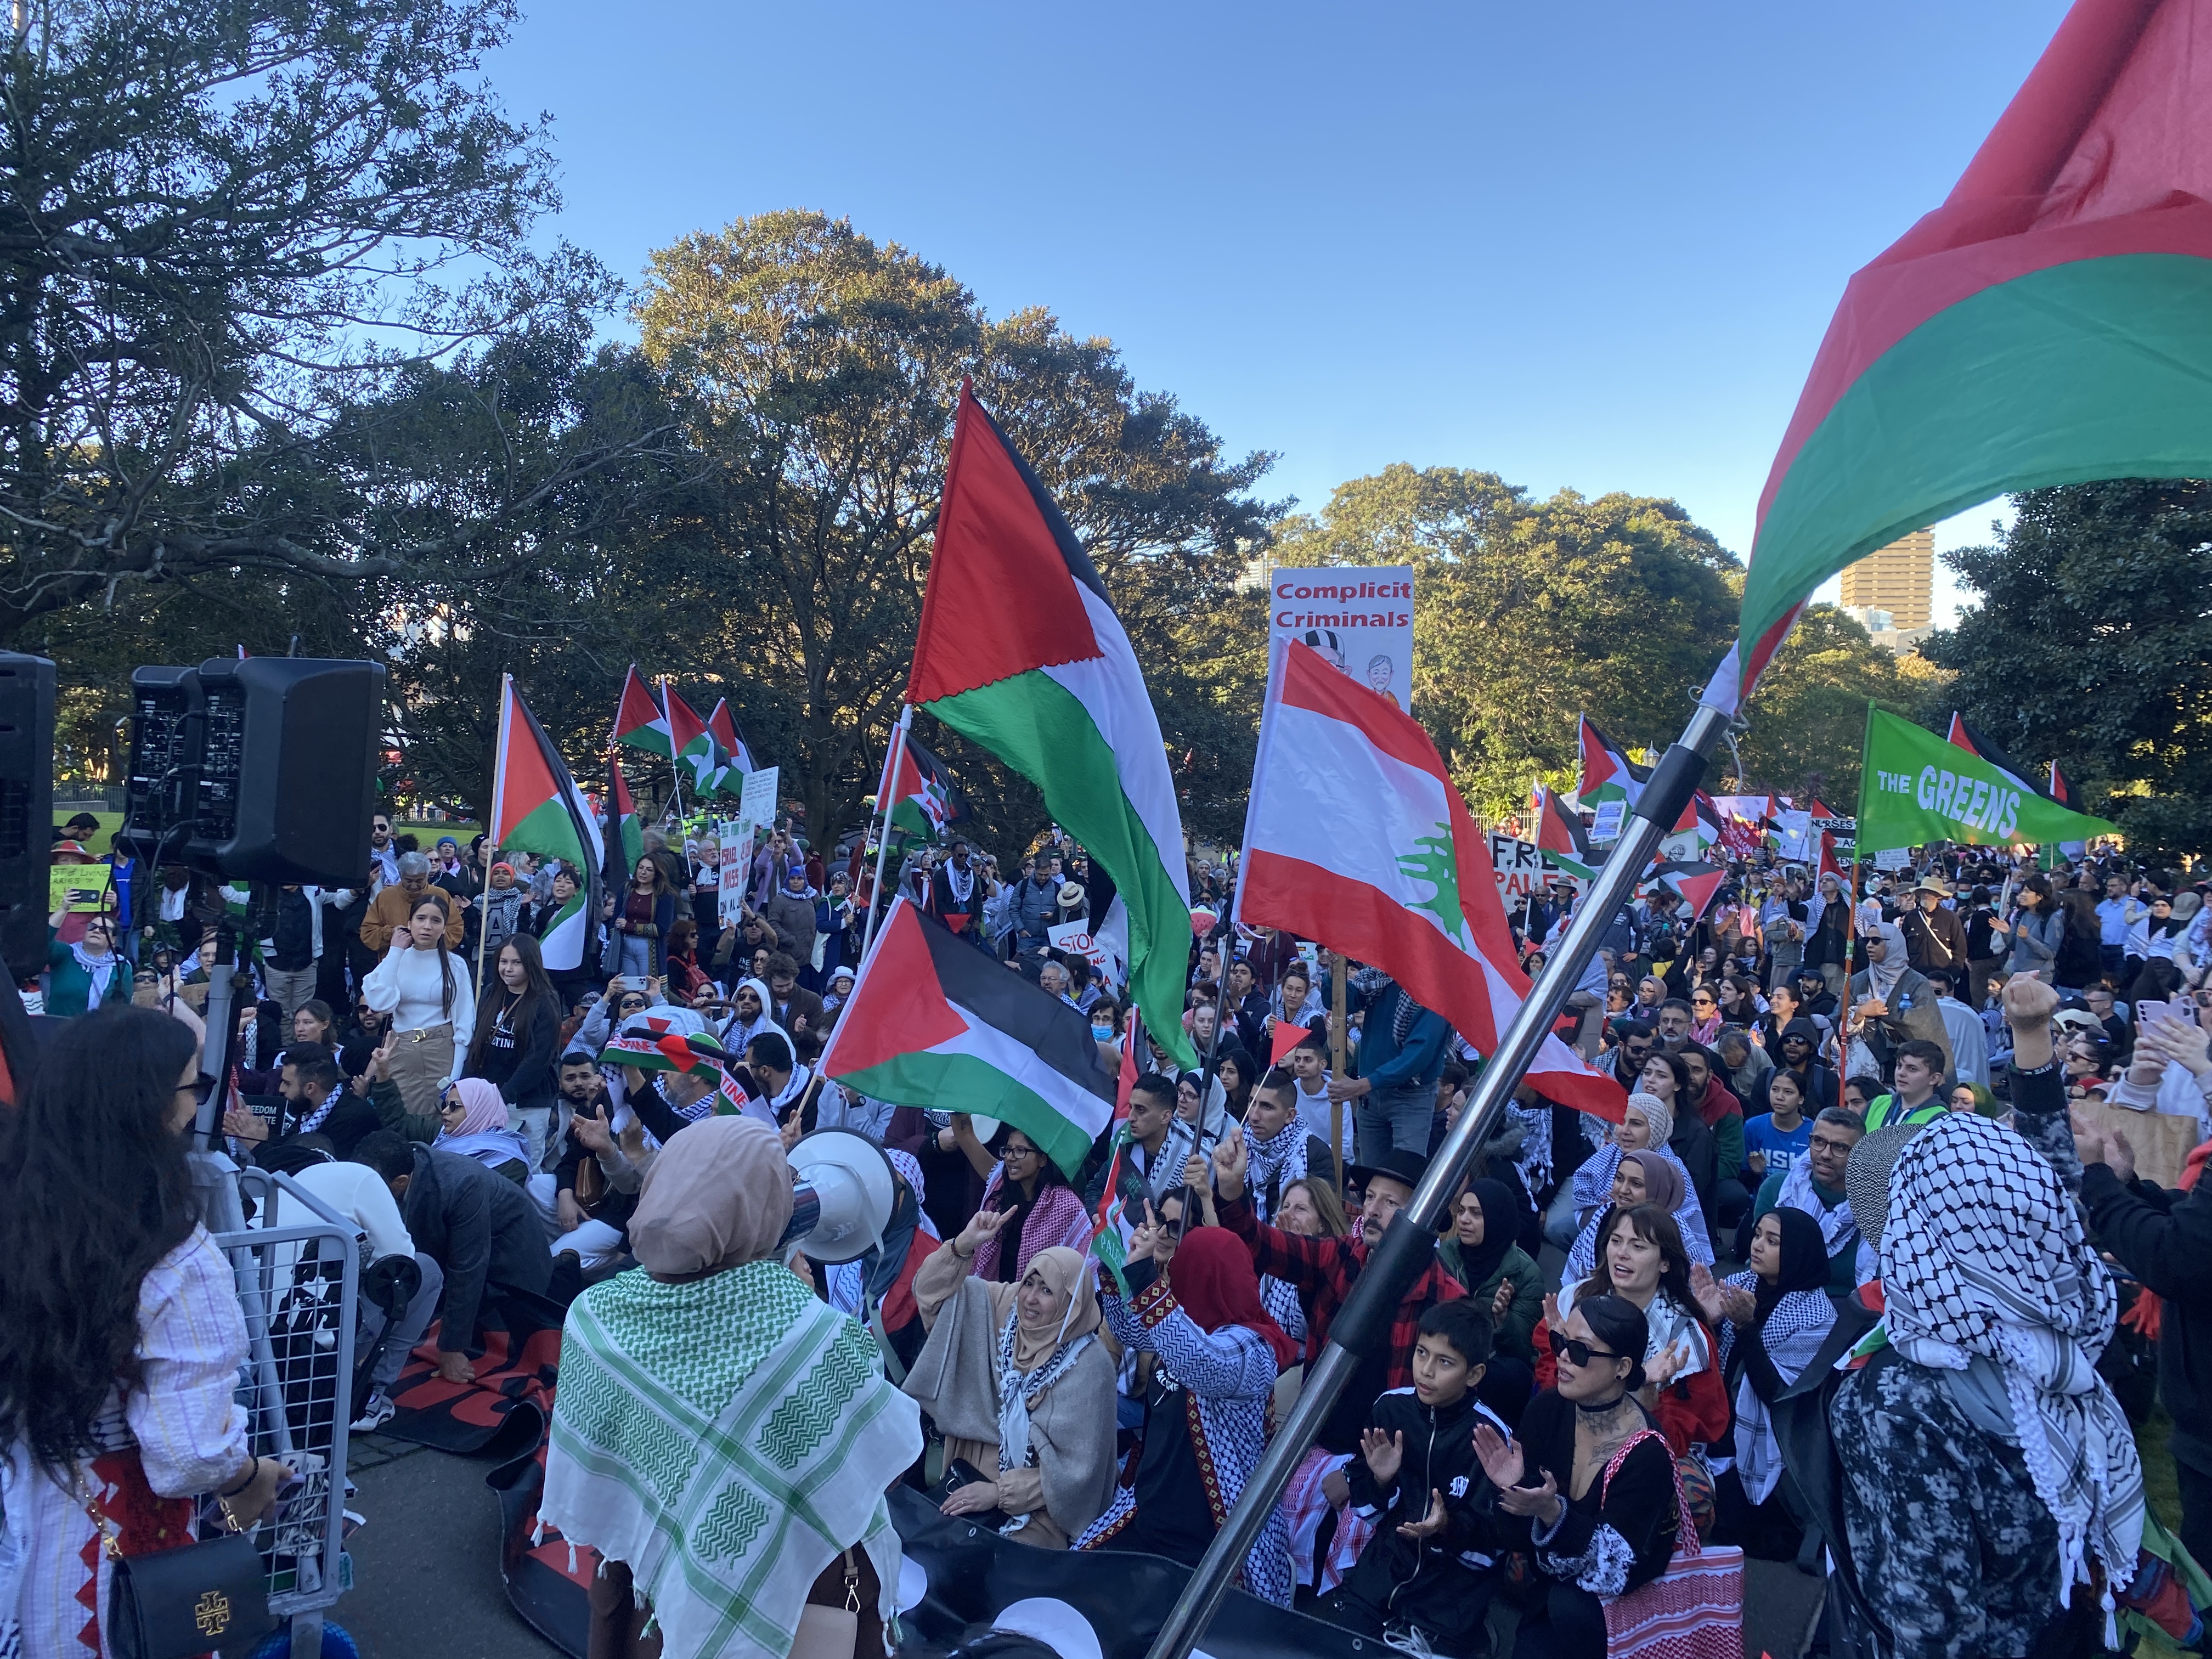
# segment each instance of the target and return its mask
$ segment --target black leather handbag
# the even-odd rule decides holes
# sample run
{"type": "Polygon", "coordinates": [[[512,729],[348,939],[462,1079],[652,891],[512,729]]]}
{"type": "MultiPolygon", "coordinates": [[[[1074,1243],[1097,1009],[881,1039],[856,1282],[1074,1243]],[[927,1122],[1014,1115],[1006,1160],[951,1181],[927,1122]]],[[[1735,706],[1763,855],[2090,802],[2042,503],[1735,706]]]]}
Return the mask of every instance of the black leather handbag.
{"type": "MultiPolygon", "coordinates": [[[[939,1503],[963,1486],[991,1480],[963,1459],[954,1459],[930,1495],[939,1503]]],[[[954,1518],[994,1532],[1006,1525],[1011,1518],[1000,1509],[994,1507],[988,1510],[961,1516],[954,1518]]]]}
{"type": "Polygon", "coordinates": [[[102,1540],[111,1573],[105,1640],[112,1659],[186,1659],[264,1630],[268,1625],[268,1573],[251,1534],[239,1528],[226,1504],[220,1506],[229,1532],[219,1538],[135,1557],[124,1556],[113,1528],[79,1474],[79,1495],[102,1540]]]}

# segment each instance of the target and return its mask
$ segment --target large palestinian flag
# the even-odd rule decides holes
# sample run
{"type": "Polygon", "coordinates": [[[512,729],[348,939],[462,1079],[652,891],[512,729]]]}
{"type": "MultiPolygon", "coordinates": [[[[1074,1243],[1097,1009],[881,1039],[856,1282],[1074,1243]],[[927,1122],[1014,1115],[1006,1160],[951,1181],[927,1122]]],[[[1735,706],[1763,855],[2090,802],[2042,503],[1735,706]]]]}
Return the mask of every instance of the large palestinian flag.
{"type": "MultiPolygon", "coordinates": [[[[1492,1055],[1531,988],[1515,952],[1487,847],[1423,726],[1387,699],[1330,667],[1314,649],[1295,641],[1282,647],[1272,666],[1248,811],[1237,921],[1284,929],[1388,972],[1419,1005],[1441,1013],[1480,1054],[1492,1055]]],[[[1619,1121],[1625,1113],[1626,1092],[1553,1036],[1547,1036],[1527,1078],[1546,1097],[1619,1121]]]]}
{"type": "Polygon", "coordinates": [[[896,778],[887,780],[880,790],[880,804],[892,827],[919,841],[935,842],[944,838],[953,826],[972,816],[963,796],[953,784],[948,769],[938,757],[908,735],[902,743],[895,743],[898,768],[896,778]]]}
{"type": "Polygon", "coordinates": [[[647,684],[633,663],[628,669],[611,736],[611,744],[625,744],[665,758],[672,758],[675,751],[671,744],[668,722],[661,708],[656,704],[647,684]]]}
{"type": "Polygon", "coordinates": [[[1158,725],[1133,650],[1091,561],[1042,483],[963,383],[907,699],[1039,785],[1048,811],[1111,877],[1127,915],[1131,989],[1149,1024],[1181,1066],[1197,1061],[1181,1020],[1189,938],[1188,885],[1179,809],[1158,725]]]}
{"type": "Polygon", "coordinates": [[[490,820],[487,829],[487,844],[501,850],[517,848],[568,863],[577,877],[577,892],[539,935],[545,968],[551,972],[572,971],[582,968],[595,933],[603,842],[598,821],[559,755],[514,688],[512,676],[503,676],[490,820]]]}
{"type": "Polygon", "coordinates": [[[1733,714],[1748,696],[1817,583],[1894,538],[2003,493],[2105,478],[2212,477],[2212,130],[2203,89],[2212,82],[2212,0],[2079,0],[1946,201],[1852,278],[1824,339],[1763,491],[1743,597],[1740,637],[1702,699],[1733,714]]]}
{"type": "Polygon", "coordinates": [[[1578,743],[1580,769],[1577,794],[1582,805],[1591,807],[1612,799],[1622,799],[1633,808],[1650,775],[1650,769],[1632,763],[1585,714],[1578,719],[1578,743]]]}
{"type": "Polygon", "coordinates": [[[1954,711],[1947,738],[1951,744],[1980,758],[1996,769],[2016,788],[2024,793],[2035,794],[2055,801],[2056,798],[2032,781],[2032,775],[2015,764],[2002,750],[1974,728],[1959,713],[1954,711]]]}
{"type": "Polygon", "coordinates": [[[895,902],[866,957],[818,1067],[823,1074],[869,1098],[890,1103],[994,1116],[1021,1130],[1072,1178],[1115,1115],[1115,1091],[1086,1017],[924,915],[903,896],[895,902]]]}

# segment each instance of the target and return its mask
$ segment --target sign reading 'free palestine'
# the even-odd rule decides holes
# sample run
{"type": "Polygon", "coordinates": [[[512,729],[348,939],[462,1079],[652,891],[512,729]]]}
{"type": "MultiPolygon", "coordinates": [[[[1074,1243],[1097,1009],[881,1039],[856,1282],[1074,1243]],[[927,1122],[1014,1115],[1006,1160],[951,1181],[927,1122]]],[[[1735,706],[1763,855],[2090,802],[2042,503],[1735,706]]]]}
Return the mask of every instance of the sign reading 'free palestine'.
{"type": "Polygon", "coordinates": [[[2076,842],[2118,832],[2108,821],[2066,810],[2034,792],[2003,769],[1912,724],[1869,706],[1856,841],[1860,854],[1942,842],[1983,845],[2076,842]]]}

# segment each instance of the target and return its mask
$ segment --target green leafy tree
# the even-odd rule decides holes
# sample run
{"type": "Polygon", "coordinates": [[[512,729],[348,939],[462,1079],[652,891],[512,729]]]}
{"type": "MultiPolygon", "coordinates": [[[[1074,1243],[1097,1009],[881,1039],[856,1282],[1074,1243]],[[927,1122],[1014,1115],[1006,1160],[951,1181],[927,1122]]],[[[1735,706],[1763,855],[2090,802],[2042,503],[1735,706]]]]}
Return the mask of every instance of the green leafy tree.
{"type": "MultiPolygon", "coordinates": [[[[994,320],[940,266],[817,214],[786,210],[692,235],[654,253],[638,311],[642,347],[685,415],[705,469],[696,489],[663,516],[635,574],[686,626],[661,654],[731,699],[763,758],[782,767],[784,793],[804,802],[809,825],[824,840],[858,817],[860,797],[874,789],[910,661],[957,391],[963,376],[1036,467],[1097,562],[1152,684],[1171,751],[1221,741],[1224,712],[1210,670],[1249,551],[1277,510],[1249,494],[1273,458],[1226,459],[1215,435],[1164,395],[1139,392],[1109,341],[1072,337],[1040,308],[994,320]]],[[[1035,791],[946,732],[921,734],[953,767],[988,837],[1028,835],[1042,822],[1035,791]]]]}
{"type": "Polygon", "coordinates": [[[2154,857],[2201,856],[2212,847],[2212,483],[2125,480],[2029,491],[2014,498],[2015,520],[1990,544],[1948,553],[1947,561],[1978,597],[1952,629],[1929,639],[1923,652],[1956,676],[1951,690],[1957,708],[2024,766],[2039,769],[2054,756],[2081,792],[2087,809],[2118,823],[2133,849],[2154,857]]]}
{"type": "Polygon", "coordinates": [[[1873,641],[1863,627],[1834,605],[1808,605],[1745,708],[1749,728],[1738,743],[1746,792],[1816,795],[1838,813],[1852,813],[1857,798],[1868,703],[1910,719],[1943,677],[1920,656],[1897,657],[1873,641]]]}
{"type": "Polygon", "coordinates": [[[1571,786],[1577,767],[1575,714],[1585,711],[1622,743],[1664,744],[1677,733],[1735,623],[1734,558],[1674,502],[1616,493],[1589,499],[1567,489],[1540,501],[1488,471],[1399,464],[1340,486],[1321,514],[1295,516],[1276,526],[1276,560],[1285,565],[1412,564],[1415,572],[1413,708],[1476,811],[1496,819],[1523,804],[1537,778],[1571,786]]]}
{"type": "MultiPolygon", "coordinates": [[[[368,540],[361,520],[336,517],[301,533],[302,457],[348,405],[371,395],[395,362],[435,357],[510,331],[521,318],[605,305],[614,291],[597,264],[564,246],[533,252],[532,223],[556,203],[544,131],[510,121],[477,75],[484,52],[504,40],[516,13],[507,0],[46,0],[16,8],[17,29],[5,40],[0,125],[0,645],[20,647],[41,617],[190,582],[361,580],[405,574],[451,548],[368,540]]],[[[477,502],[469,531],[527,507],[496,491],[477,502]]]]}

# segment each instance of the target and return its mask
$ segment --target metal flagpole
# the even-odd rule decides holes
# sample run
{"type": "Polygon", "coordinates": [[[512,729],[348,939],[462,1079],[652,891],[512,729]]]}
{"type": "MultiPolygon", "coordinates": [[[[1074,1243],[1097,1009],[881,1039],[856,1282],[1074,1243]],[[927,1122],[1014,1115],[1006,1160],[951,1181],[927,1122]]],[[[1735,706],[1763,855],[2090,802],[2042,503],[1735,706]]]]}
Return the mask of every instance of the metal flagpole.
{"type": "Polygon", "coordinates": [[[669,677],[662,676],[660,681],[663,694],[661,708],[664,721],[668,725],[671,751],[672,789],[679,842],[683,832],[683,817],[681,778],[681,758],[677,753],[673,738],[673,722],[669,712],[668,692],[669,677]]]}
{"type": "Polygon", "coordinates": [[[898,776],[898,762],[902,755],[911,720],[912,706],[902,704],[887,757],[874,822],[878,823],[878,854],[864,932],[862,955],[865,959],[883,904],[883,883],[888,852],[890,794],[898,776]]]}
{"type": "Polygon", "coordinates": [[[1606,929],[1698,785],[1709,754],[1729,724],[1727,714],[1700,703],[1678,743],[1667,752],[1645,785],[1634,813],[1552,959],[1482,1070],[1468,1107],[1436,1154],[1407,1206],[1396,1216],[1334,1322],[1321,1361],[1310,1371],[1292,1411],[1275,1435],[1150,1649],[1149,1659],[1186,1659],[1204,1632],[1290,1477],[1368,1351],[1384,1340],[1399,1301],[1435,1255],[1437,1225],[1479,1152],[1501,1121],[1506,1106],[1606,929]]]}

